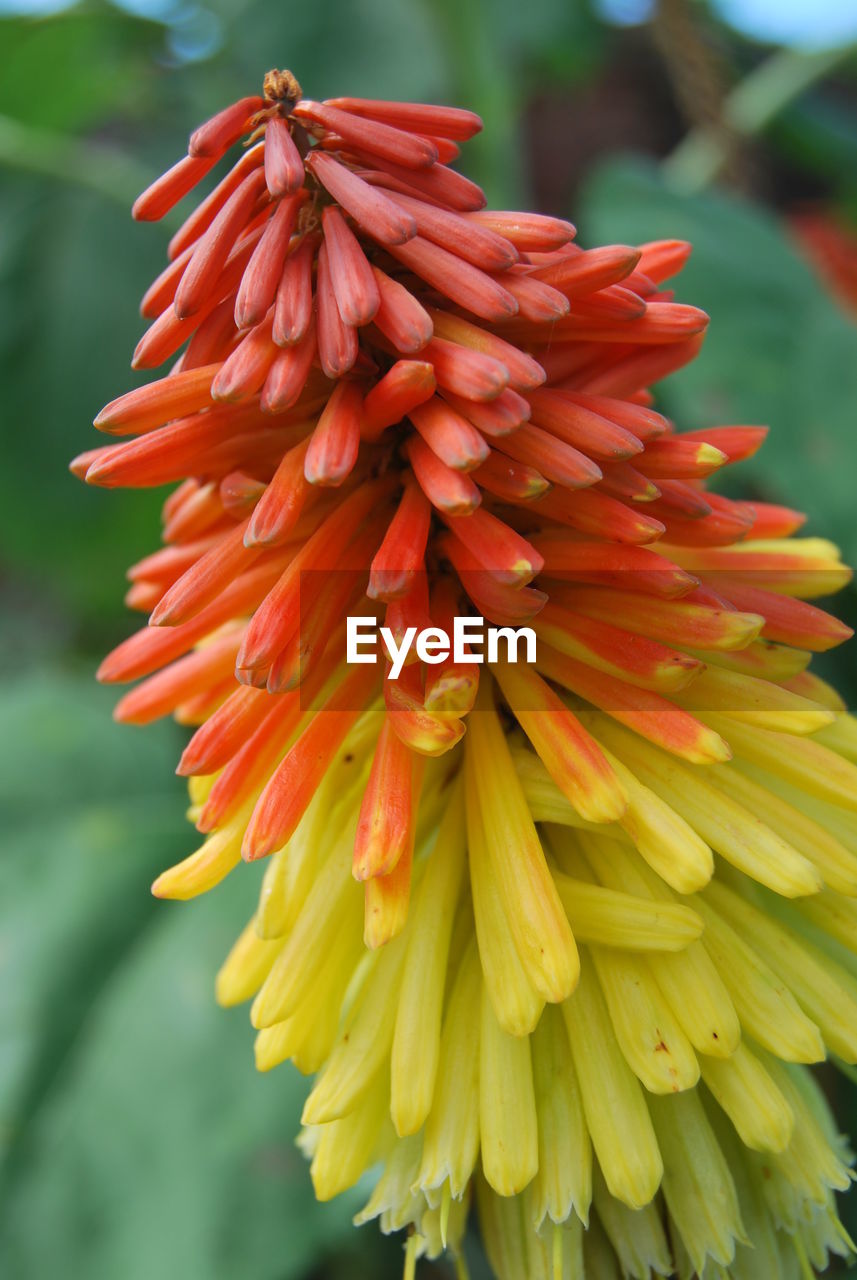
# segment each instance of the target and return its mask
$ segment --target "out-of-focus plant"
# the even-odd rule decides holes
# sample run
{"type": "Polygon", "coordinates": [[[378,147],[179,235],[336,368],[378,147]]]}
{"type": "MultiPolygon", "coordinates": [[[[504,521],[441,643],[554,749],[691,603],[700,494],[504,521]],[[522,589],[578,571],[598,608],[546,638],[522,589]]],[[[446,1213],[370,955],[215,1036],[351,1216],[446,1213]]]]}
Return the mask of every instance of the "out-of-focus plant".
{"type": "MultiPolygon", "coordinates": [[[[852,123],[857,84],[853,55],[820,56],[760,107],[753,95],[777,67],[796,68],[795,57],[760,47],[706,17],[727,73],[724,94],[738,135],[749,133],[750,181],[738,194],[717,186],[719,160],[679,108],[662,59],[645,29],[612,29],[584,3],[462,0],[334,0],[319,9],[255,0],[211,0],[205,7],[155,6],[169,21],[149,21],[97,0],[41,19],[0,18],[0,378],[4,393],[4,465],[0,473],[3,670],[19,675],[30,656],[67,665],[127,626],[117,605],[123,567],[145,551],[160,495],[94,495],[68,478],[66,460],[95,408],[127,385],[119,372],[140,331],[125,301],[140,294],[161,260],[164,237],[134,235],[126,210],[134,193],[173,158],[174,139],[280,59],[300,65],[313,97],[340,91],[459,102],[483,113],[493,125],[469,164],[495,204],[525,203],[586,134],[606,152],[622,145],[617,91],[632,92],[641,117],[657,118],[651,163],[568,170],[568,182],[584,181],[582,237],[638,240],[670,230],[696,243],[681,289],[715,316],[703,360],[675,379],[668,404],[687,426],[756,414],[772,421],[763,473],[743,463],[745,492],[768,499],[799,492],[814,531],[840,538],[853,561],[854,328],[783,227],[782,215],[810,200],[849,227],[857,225],[857,152],[852,123]],[[550,121],[567,129],[534,147],[550,121]]],[[[286,1140],[301,1102],[282,1082],[248,1078],[242,1022],[213,1012],[205,982],[230,932],[236,906],[212,900],[199,914],[155,917],[145,885],[173,841],[181,849],[174,794],[159,791],[176,739],[168,732],[147,742],[110,733],[96,692],[72,679],[41,676],[1,696],[8,824],[1,954],[14,971],[3,1019],[15,1031],[1,1066],[7,1194],[0,1269],[28,1280],[59,1268],[89,1277],[151,1275],[271,1277],[307,1275],[314,1265],[338,1276],[397,1273],[396,1249],[380,1258],[369,1235],[357,1260],[335,1252],[349,1206],[313,1213],[290,1181],[305,1175],[286,1140]],[[248,1174],[242,1200],[218,1171],[235,1164],[248,1174]],[[115,767],[87,783],[78,765],[83,756],[115,767]],[[219,1063],[218,1080],[193,1076],[206,1052],[219,1063]],[[31,818],[50,793],[59,815],[48,823],[31,818]],[[131,812],[134,837],[117,838],[131,812]]],[[[838,659],[837,683],[857,694],[847,657],[838,659]]]]}

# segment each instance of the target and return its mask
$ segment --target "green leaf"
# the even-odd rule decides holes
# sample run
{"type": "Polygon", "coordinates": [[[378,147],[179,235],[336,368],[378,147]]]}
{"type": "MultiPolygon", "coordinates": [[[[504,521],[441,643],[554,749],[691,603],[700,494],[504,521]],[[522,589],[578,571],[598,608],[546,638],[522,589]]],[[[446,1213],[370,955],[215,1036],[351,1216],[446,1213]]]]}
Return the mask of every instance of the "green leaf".
{"type": "Polygon", "coordinates": [[[1,686],[0,717],[5,728],[0,751],[0,800],[9,850],[0,863],[2,949],[0,953],[0,1017],[7,1032],[3,1040],[4,1068],[0,1075],[0,1110],[7,1172],[15,1165],[29,1141],[29,1125],[77,1038],[82,1019],[109,972],[147,924],[153,910],[147,887],[161,860],[171,861],[180,856],[187,834],[180,832],[181,792],[166,763],[178,744],[168,725],[136,739],[109,721],[109,703],[116,695],[66,677],[40,675],[1,686]]]}
{"type": "Polygon", "coordinates": [[[43,18],[7,17],[0,20],[0,36],[3,46],[3,75],[0,79],[0,113],[63,132],[75,132],[112,113],[139,110],[139,83],[150,61],[163,45],[163,26],[130,15],[96,0],[85,7],[43,18]]]}
{"type": "MultiPolygon", "coordinates": [[[[147,890],[154,873],[191,849],[194,835],[183,819],[182,787],[172,775],[179,737],[170,724],[137,730],[110,723],[111,693],[76,678],[43,673],[0,688],[0,803],[6,816],[6,848],[0,864],[0,1019],[4,1028],[0,1066],[0,1274],[29,1280],[51,1275],[87,1276],[87,1280],[173,1280],[290,1280],[345,1248],[358,1252],[351,1274],[387,1275],[373,1229],[355,1236],[349,1220],[360,1200],[357,1192],[325,1207],[314,1202],[306,1163],[293,1144],[306,1085],[288,1065],[262,1077],[254,1070],[246,1009],[223,1012],[214,1003],[212,978],[249,913],[258,890],[258,870],[242,867],[218,891],[190,904],[156,903],[147,890]]],[[[397,1243],[388,1241],[383,1252],[398,1273],[402,1257],[397,1243]]]]}
{"type": "Polygon", "coordinates": [[[92,419],[104,402],[143,380],[128,371],[129,354],[144,327],[135,308],[147,282],[160,270],[164,236],[134,225],[121,210],[80,189],[61,187],[48,199],[49,184],[28,178],[9,181],[0,198],[0,312],[9,318],[0,335],[0,379],[4,388],[4,412],[10,425],[0,477],[0,538],[8,564],[85,613],[105,612],[119,622],[125,565],[154,548],[158,533],[158,512],[162,493],[107,493],[90,489],[68,473],[68,461],[79,452],[105,443],[105,437],[91,428],[92,419]]]}

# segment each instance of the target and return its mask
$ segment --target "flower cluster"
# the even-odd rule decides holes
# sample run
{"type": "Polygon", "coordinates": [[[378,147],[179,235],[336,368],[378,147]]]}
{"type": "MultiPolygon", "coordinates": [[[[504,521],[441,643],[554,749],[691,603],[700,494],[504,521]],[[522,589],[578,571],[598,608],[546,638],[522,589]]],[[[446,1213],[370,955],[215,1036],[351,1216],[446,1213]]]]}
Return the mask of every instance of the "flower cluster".
{"type": "Polygon", "coordinates": [[[169,713],[195,729],[180,762],[202,846],[154,882],[157,896],[188,899],[214,886],[241,861],[269,857],[257,909],[218,975],[222,1003],[250,1000],[260,1070],[289,1059],[314,1078],[301,1137],[319,1198],[332,1198],[373,1168],[375,1188],[360,1218],[407,1231],[406,1270],[448,1248],[465,1275],[461,1238],[474,1196],[492,1264],[501,1280],[663,1275],[787,1279],[850,1249],[833,1198],[850,1183],[848,1154],[807,1065],[831,1056],[857,1063],[857,724],[808,661],[850,633],[812,602],[848,581],[834,546],[795,536],[802,517],[785,507],[733,501],[705,489],[705,476],[756,451],[765,429],[738,424],[682,434],[654,408],[649,386],[696,356],[708,318],[661,288],[690,252],[680,241],[581,250],[567,221],[485,208],[482,191],[448,165],[481,122],[466,110],[359,99],[306,100],[290,73],[269,73],[263,97],[244,98],[195,130],[186,156],[137,200],[135,217],[159,219],[242,140],[242,155],[170,240],[169,265],[146,293],[135,368],[155,368],[181,352],[168,374],[108,404],[95,426],[128,439],[86,452],[72,467],[92,485],[176,486],[164,504],[164,547],[132,567],[128,604],[151,616],[102,663],[102,681],[143,680],[117,704],[117,719],[140,724],[169,713]],[[475,611],[501,626],[531,625],[539,638],[535,665],[409,659],[398,680],[344,659],[345,615],[369,615],[400,634],[475,611]]]}

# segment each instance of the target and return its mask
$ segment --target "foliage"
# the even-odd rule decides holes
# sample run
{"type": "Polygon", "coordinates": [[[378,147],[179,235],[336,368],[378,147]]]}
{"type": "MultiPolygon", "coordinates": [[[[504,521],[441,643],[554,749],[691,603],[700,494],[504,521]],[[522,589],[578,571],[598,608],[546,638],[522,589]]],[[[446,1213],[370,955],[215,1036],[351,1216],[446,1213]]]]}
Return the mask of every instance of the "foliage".
{"type": "MultiPolygon", "coordinates": [[[[197,1280],[293,1280],[325,1256],[340,1275],[352,1248],[372,1248],[373,1266],[384,1274],[374,1233],[361,1234],[355,1247],[349,1218],[360,1202],[359,1192],[332,1207],[315,1204],[303,1158],[294,1145],[305,1086],[289,1066],[264,1077],[253,1072],[246,1009],[225,1014],[213,1004],[213,976],[259,888],[249,869],[200,902],[178,907],[156,904],[146,890],[157,870],[186,851],[191,833],[181,819],[181,786],[169,781],[178,735],[168,729],[133,733],[110,723],[108,695],[94,693],[87,678],[39,674],[0,688],[0,804],[6,817],[6,853],[0,864],[0,1017],[4,1030],[0,1077],[0,1273],[25,1280],[50,1275],[197,1280]]],[[[392,1244],[383,1254],[395,1269],[398,1251],[392,1244]]]]}
{"type": "MultiPolygon", "coordinates": [[[[324,6],[277,4],[272,0],[209,0],[204,4],[88,1],[42,19],[0,18],[0,371],[6,427],[0,482],[0,670],[0,802],[6,839],[0,866],[0,1274],[31,1280],[55,1273],[88,1279],[265,1280],[400,1274],[400,1245],[349,1227],[358,1196],[330,1206],[315,1206],[303,1160],[293,1146],[304,1087],[290,1067],[257,1077],[244,1009],[226,1015],[212,1003],[212,976],[255,897],[255,877],[248,867],[203,901],[179,906],[154,903],[147,890],[155,873],[191,848],[180,785],[170,779],[180,735],[167,725],[138,730],[110,725],[111,695],[91,682],[91,657],[131,628],[120,603],[124,568],[155,545],[161,494],[91,491],[68,477],[68,458],[99,439],[87,427],[100,405],[133,383],[126,364],[142,327],[133,305],[162,264],[167,229],[132,225],[127,209],[138,188],[175,159],[188,130],[275,65],[291,65],[313,97],[341,93],[454,101],[482,112],[491,127],[468,148],[467,167],[497,206],[530,202],[527,131],[540,126],[539,103],[588,94],[581,128],[607,138],[616,86],[654,65],[651,41],[607,27],[588,0],[329,0],[324,6]]],[[[708,309],[714,319],[703,357],[665,389],[665,405],[685,427],[721,421],[769,420],[774,430],[762,455],[742,467],[746,492],[808,509],[812,533],[835,537],[857,561],[853,503],[857,329],[826,293],[769,207],[716,190],[683,197],[668,189],[653,164],[610,161],[589,179],[576,208],[552,210],[580,221],[585,242],[685,235],[696,244],[678,295],[708,309]]],[[[855,210],[853,102],[809,94],[782,114],[766,136],[766,159],[855,210]]],[[[639,99],[655,111],[668,91],[657,63],[656,82],[643,82],[639,99]]],[[[857,697],[847,658],[837,657],[837,679],[857,697]]],[[[736,66],[760,56],[742,45],[736,66]]]]}

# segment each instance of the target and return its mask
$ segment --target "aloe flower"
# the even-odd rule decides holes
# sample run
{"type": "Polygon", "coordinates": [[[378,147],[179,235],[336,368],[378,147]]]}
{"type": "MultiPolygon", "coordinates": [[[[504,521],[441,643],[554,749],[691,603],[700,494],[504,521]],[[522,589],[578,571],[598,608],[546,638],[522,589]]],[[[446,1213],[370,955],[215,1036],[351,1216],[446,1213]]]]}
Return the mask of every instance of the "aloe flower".
{"type": "Polygon", "coordinates": [[[170,713],[194,731],[180,761],[201,846],[154,882],[155,895],[186,900],[212,888],[242,862],[267,858],[259,903],[216,979],[222,1004],[249,1001],[260,1071],[290,1059],[312,1079],[300,1139],[318,1197],[328,1200],[371,1171],[373,1190],[359,1220],[406,1232],[405,1275],[447,1249],[463,1277],[462,1233],[475,1203],[491,1263],[501,1280],[664,1275],[789,1280],[851,1250],[833,1198],[850,1184],[849,1155],[807,1063],[857,1060],[857,725],[809,660],[851,634],[810,600],[839,589],[850,577],[829,542],[796,535],[803,517],[781,506],[733,501],[705,488],[707,475],[758,450],[766,429],[738,424],[684,433],[655,409],[649,387],[696,356],[708,318],[661,287],[682,268],[690,247],[677,241],[580,249],[570,223],[533,214],[485,211],[482,191],[449,165],[482,122],[462,109],[358,99],[306,100],[291,74],[269,72],[262,96],[241,99],[195,130],[186,156],[136,201],[136,218],[159,219],[241,142],[241,154],[170,241],[168,266],[142,299],[148,322],[133,365],[170,370],[107,405],[95,425],[120,440],[81,454],[72,469],[97,486],[175,486],[163,505],[163,547],[131,568],[128,603],[150,619],[102,663],[102,681],[140,681],[116,706],[117,719],[140,724],[170,713]],[[346,617],[369,618],[397,638],[477,615],[502,628],[530,627],[538,639],[536,662],[412,651],[395,681],[384,664],[346,662],[346,617]]]}

